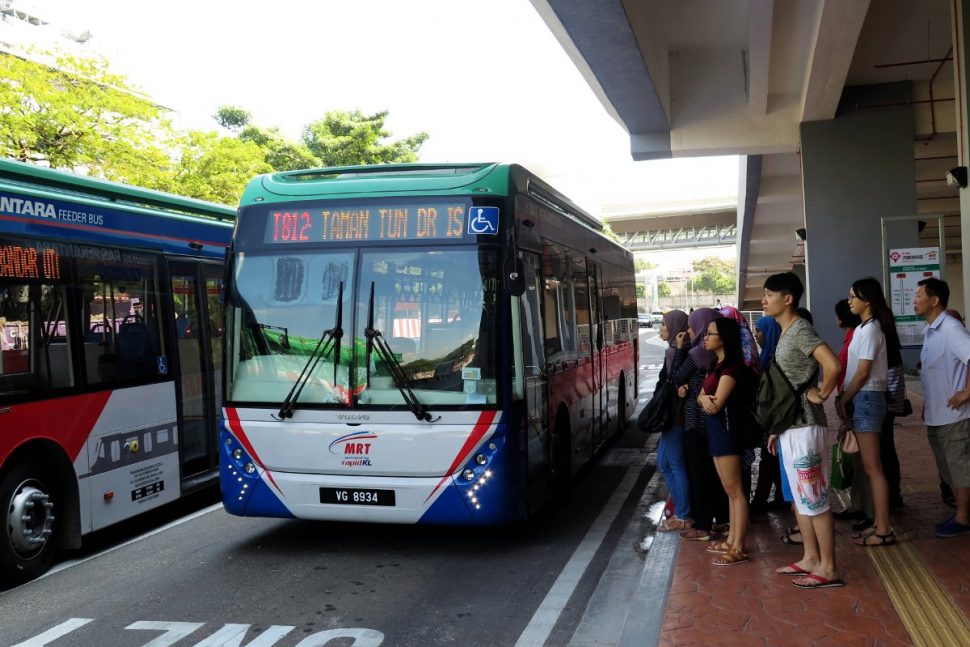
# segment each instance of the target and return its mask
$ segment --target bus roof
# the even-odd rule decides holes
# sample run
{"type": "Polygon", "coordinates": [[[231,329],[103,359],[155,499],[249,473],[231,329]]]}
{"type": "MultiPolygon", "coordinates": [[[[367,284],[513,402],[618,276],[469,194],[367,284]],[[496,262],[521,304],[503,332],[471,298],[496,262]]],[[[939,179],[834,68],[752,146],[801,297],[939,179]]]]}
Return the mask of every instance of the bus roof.
{"type": "Polygon", "coordinates": [[[441,163],[383,164],[310,169],[260,175],[253,179],[244,190],[241,202],[243,207],[255,204],[318,199],[345,199],[355,197],[397,197],[417,194],[452,195],[493,195],[506,196],[515,191],[527,193],[563,214],[578,220],[595,231],[603,231],[603,226],[599,221],[539,178],[518,164],[482,163],[441,163]]]}
{"type": "Polygon", "coordinates": [[[120,206],[159,208],[180,214],[230,222],[235,220],[236,210],[226,206],[201,200],[84,176],[7,159],[0,159],[0,186],[16,189],[42,189],[53,194],[60,194],[66,199],[77,197],[100,200],[120,206]]]}

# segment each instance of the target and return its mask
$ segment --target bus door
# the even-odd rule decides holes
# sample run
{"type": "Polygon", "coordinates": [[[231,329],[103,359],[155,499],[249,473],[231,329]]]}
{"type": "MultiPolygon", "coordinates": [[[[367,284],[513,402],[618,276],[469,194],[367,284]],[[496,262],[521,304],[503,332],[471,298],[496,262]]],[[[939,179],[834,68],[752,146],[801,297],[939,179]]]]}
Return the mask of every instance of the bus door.
{"type": "Polygon", "coordinates": [[[545,355],[541,309],[542,287],[540,272],[540,256],[530,253],[522,253],[525,292],[519,299],[522,364],[523,368],[527,442],[528,509],[532,510],[548,496],[549,485],[549,439],[547,393],[547,382],[545,372],[545,355]]]}
{"type": "Polygon", "coordinates": [[[218,301],[218,291],[221,280],[221,268],[217,265],[210,265],[194,262],[170,262],[170,273],[178,364],[177,392],[181,470],[183,481],[211,471],[217,466],[217,439],[216,398],[212,397],[215,381],[214,371],[221,373],[221,331],[222,327],[221,306],[218,301]],[[217,351],[219,359],[217,364],[212,363],[217,351]],[[210,312],[211,307],[217,307],[219,312],[210,312]]]}
{"type": "Polygon", "coordinates": [[[588,292],[590,307],[589,315],[590,327],[590,343],[593,365],[593,443],[594,451],[608,438],[608,399],[607,360],[603,342],[598,293],[598,287],[599,279],[596,264],[587,259],[588,292]]]}

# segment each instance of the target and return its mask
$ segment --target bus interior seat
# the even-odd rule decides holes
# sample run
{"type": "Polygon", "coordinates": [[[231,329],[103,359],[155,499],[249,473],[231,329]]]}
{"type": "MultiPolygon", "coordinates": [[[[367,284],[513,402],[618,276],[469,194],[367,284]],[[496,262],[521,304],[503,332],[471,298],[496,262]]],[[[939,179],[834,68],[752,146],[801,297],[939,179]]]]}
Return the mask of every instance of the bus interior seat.
{"type": "Polygon", "coordinates": [[[152,352],[151,336],[148,327],[142,322],[129,322],[122,325],[117,335],[116,344],[120,372],[126,376],[146,373],[150,366],[147,359],[151,357],[152,352]]]}

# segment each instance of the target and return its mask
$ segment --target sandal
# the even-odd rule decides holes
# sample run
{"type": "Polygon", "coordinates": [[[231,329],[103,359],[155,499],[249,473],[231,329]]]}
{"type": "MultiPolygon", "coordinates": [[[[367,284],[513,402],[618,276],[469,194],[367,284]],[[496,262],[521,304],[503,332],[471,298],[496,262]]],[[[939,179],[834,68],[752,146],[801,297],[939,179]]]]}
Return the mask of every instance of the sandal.
{"type": "Polygon", "coordinates": [[[732,551],[732,546],[725,541],[722,542],[716,542],[711,544],[707,546],[706,550],[710,553],[724,554],[732,551]]]}
{"type": "Polygon", "coordinates": [[[664,520],[662,524],[657,529],[664,532],[687,530],[693,527],[693,521],[689,519],[682,519],[675,516],[671,516],[664,520]]]}
{"type": "Polygon", "coordinates": [[[875,528],[871,528],[863,533],[858,537],[853,538],[853,541],[856,545],[868,547],[895,545],[896,541],[896,537],[892,531],[884,535],[878,533],[875,528]]]}
{"type": "Polygon", "coordinates": [[[730,523],[716,523],[712,525],[712,532],[720,534],[725,534],[729,533],[730,529],[730,523]]]}
{"type": "Polygon", "coordinates": [[[799,532],[796,531],[795,533],[783,535],[781,538],[782,542],[787,545],[803,545],[803,541],[799,532]],[[794,536],[798,535],[797,540],[794,536]]]}
{"type": "Polygon", "coordinates": [[[739,551],[732,550],[719,556],[712,560],[713,565],[720,566],[726,566],[742,564],[750,561],[749,557],[746,553],[739,551]]]}
{"type": "Polygon", "coordinates": [[[683,531],[679,535],[681,539],[692,541],[711,541],[712,536],[710,531],[693,527],[683,531]]]}

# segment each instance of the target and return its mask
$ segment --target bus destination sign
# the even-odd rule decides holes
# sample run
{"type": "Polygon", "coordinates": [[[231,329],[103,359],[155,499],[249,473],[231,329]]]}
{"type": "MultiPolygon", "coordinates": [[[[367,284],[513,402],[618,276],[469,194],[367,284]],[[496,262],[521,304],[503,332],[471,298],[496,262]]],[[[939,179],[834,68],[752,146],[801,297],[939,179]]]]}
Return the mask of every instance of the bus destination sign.
{"type": "Polygon", "coordinates": [[[428,203],[413,202],[406,204],[392,204],[370,205],[362,204],[298,208],[290,207],[268,210],[264,244],[355,242],[387,242],[459,240],[464,238],[469,205],[464,202],[447,203],[443,202],[428,203]]]}
{"type": "Polygon", "coordinates": [[[21,281],[61,281],[61,257],[58,251],[49,247],[31,244],[12,244],[0,240],[0,278],[21,281]]]}

